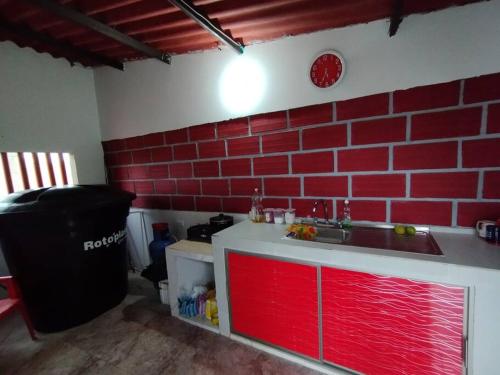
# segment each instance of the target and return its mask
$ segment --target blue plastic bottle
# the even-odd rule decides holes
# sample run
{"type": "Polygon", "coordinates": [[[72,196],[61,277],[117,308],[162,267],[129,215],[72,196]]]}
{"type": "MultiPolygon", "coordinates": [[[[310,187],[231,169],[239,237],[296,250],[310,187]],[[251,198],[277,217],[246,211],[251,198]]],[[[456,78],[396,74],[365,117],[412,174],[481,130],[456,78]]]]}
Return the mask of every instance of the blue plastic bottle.
{"type": "Polygon", "coordinates": [[[149,247],[149,252],[152,262],[155,263],[155,261],[162,260],[165,258],[165,247],[175,242],[176,242],[170,235],[168,223],[152,223],[153,235],[154,239],[150,242],[149,247]]]}

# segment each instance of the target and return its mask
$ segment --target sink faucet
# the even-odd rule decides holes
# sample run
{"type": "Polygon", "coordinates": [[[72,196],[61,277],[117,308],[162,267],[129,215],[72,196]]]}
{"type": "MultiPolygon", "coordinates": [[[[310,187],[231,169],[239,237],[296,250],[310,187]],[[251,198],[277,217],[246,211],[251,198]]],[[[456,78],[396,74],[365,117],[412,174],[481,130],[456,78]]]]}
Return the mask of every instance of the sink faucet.
{"type": "Polygon", "coordinates": [[[318,223],[318,219],[316,215],[316,212],[319,204],[323,205],[324,223],[328,224],[329,221],[328,216],[328,208],[327,203],[325,200],[321,199],[319,200],[314,202],[313,208],[312,213],[313,211],[313,220],[314,224],[317,224],[318,223]]]}

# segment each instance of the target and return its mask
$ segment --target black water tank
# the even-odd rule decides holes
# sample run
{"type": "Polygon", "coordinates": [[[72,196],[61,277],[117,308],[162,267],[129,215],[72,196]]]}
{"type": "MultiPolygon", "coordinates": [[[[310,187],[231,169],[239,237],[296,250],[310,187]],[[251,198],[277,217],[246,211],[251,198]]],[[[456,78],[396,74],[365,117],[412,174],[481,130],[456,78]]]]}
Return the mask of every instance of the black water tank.
{"type": "Polygon", "coordinates": [[[2,250],[11,274],[16,278],[35,327],[39,332],[54,332],[66,329],[86,322],[120,303],[127,293],[126,219],[128,215],[131,202],[135,198],[135,194],[115,189],[105,185],[79,185],[60,188],[46,188],[15,193],[0,201],[0,237],[2,250]]]}

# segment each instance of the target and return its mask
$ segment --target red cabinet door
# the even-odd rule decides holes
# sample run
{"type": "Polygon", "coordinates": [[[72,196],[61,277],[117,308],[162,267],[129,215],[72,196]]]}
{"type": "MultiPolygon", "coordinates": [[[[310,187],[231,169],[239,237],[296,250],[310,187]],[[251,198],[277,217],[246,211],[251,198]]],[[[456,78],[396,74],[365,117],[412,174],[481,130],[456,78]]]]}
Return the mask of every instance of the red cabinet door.
{"type": "Polygon", "coordinates": [[[425,282],[419,282],[393,277],[387,277],[365,273],[322,267],[321,272],[323,352],[324,360],[339,365],[370,375],[378,374],[389,375],[393,374],[446,375],[462,374],[462,346],[465,288],[425,282]]]}
{"type": "Polygon", "coordinates": [[[232,332],[262,341],[319,360],[319,333],[317,267],[233,252],[229,252],[227,256],[230,311],[232,332]]]}

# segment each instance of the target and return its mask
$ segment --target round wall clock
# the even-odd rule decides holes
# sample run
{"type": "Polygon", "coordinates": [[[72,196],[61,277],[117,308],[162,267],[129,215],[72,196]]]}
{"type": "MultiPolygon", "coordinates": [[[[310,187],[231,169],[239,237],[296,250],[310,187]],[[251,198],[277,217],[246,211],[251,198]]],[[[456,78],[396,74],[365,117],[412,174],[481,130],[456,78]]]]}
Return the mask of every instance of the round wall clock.
{"type": "Polygon", "coordinates": [[[338,52],[332,50],[328,50],[322,52],[316,57],[311,65],[309,74],[312,83],[319,88],[329,88],[335,86],[343,77],[345,70],[345,64],[343,58],[338,52]]]}

